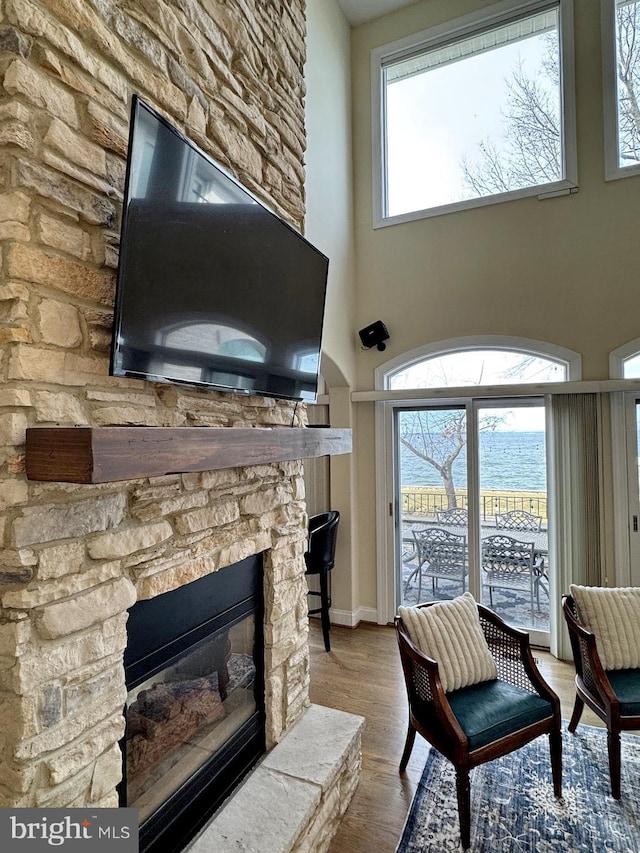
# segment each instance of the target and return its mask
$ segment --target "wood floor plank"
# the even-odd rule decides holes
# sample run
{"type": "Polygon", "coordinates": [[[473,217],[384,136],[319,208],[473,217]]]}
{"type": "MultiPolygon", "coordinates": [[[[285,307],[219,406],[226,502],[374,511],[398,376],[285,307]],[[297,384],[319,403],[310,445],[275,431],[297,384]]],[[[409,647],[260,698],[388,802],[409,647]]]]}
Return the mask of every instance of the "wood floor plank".
{"type": "MultiPolygon", "coordinates": [[[[428,754],[428,745],[418,735],[405,776],[398,773],[398,765],[404,744],[408,717],[406,695],[394,628],[363,623],[355,629],[331,626],[331,653],[325,653],[320,625],[312,618],[310,631],[311,677],[311,702],[365,716],[366,724],[362,738],[363,760],[361,779],[350,805],[330,848],[330,853],[394,853],[428,754]]],[[[575,693],[573,685],[575,672],[572,664],[556,660],[549,653],[536,650],[535,655],[542,673],[560,697],[564,719],[571,717],[575,693]]],[[[581,721],[590,725],[602,725],[597,717],[586,708],[581,721]]]]}

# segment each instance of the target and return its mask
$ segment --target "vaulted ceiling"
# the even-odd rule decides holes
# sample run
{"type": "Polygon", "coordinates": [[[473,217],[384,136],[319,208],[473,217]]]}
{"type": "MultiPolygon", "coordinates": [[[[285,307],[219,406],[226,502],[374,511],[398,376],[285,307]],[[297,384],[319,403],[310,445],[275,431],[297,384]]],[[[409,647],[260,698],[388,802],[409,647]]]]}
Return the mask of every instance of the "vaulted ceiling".
{"type": "Polygon", "coordinates": [[[350,24],[355,26],[389,13],[416,2],[416,0],[337,0],[350,24]]]}

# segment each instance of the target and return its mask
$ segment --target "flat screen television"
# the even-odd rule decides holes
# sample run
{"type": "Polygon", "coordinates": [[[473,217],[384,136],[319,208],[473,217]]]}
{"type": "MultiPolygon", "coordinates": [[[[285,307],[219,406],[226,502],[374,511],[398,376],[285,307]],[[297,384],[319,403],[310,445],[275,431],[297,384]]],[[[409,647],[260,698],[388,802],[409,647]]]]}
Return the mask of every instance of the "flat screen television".
{"type": "Polygon", "coordinates": [[[328,264],[325,256],[138,96],[133,96],[110,371],[112,375],[313,402],[316,397],[328,264]]]}

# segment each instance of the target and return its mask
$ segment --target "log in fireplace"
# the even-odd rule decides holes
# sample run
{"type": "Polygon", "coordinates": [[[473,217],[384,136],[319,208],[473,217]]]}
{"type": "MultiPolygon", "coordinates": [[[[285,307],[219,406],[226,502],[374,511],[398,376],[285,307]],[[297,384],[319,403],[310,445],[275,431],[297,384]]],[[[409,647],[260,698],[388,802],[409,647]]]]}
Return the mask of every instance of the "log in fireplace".
{"type": "Polygon", "coordinates": [[[128,643],[124,658],[128,695],[125,710],[126,731],[122,744],[124,770],[120,793],[121,805],[139,808],[141,851],[180,851],[265,751],[263,557],[255,555],[153,599],[139,601],[131,608],[127,625],[128,643]]]}

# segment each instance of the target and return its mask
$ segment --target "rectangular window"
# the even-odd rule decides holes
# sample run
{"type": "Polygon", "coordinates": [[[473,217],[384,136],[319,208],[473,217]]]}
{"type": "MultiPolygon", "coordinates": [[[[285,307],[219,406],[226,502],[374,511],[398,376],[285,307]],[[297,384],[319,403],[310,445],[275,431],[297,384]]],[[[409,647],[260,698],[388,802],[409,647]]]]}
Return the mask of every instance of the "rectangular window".
{"type": "Polygon", "coordinates": [[[374,139],[376,225],[382,225],[525,196],[569,192],[576,185],[572,42],[572,8],[570,0],[509,0],[372,52],[376,133],[374,139]]]}
{"type": "Polygon", "coordinates": [[[611,180],[640,173],[640,0],[603,0],[602,13],[604,117],[605,125],[605,178],[611,180]]]}

